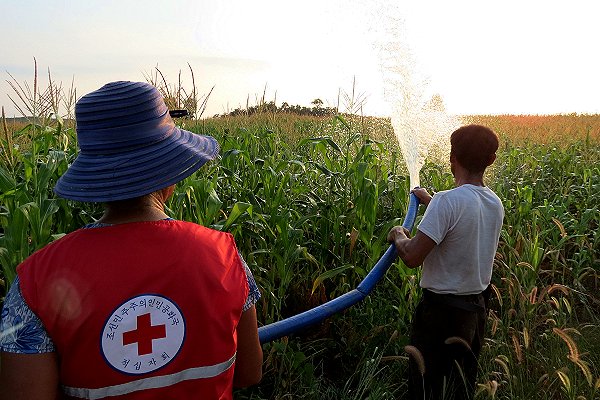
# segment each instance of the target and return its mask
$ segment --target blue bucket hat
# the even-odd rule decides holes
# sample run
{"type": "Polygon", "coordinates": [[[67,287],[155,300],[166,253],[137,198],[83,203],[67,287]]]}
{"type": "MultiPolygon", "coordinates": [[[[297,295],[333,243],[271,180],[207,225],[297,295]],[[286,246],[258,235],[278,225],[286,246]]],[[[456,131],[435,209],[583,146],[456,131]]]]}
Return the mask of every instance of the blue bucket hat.
{"type": "Polygon", "coordinates": [[[188,177],[208,161],[214,159],[219,151],[219,145],[214,138],[193,133],[176,127],[159,91],[149,83],[120,81],[106,84],[101,88],[82,97],[76,104],[75,110],[78,143],[80,151],[74,162],[60,178],[54,189],[55,193],[64,198],[87,202],[105,202],[128,199],[145,195],[172,185],[188,177]]]}

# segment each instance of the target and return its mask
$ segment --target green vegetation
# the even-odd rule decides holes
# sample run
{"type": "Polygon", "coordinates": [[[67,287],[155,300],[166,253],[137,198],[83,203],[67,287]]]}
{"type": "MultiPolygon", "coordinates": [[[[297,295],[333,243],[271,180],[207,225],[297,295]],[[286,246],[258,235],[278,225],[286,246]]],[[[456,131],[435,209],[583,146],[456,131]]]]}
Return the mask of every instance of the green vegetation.
{"type": "MultiPolygon", "coordinates": [[[[215,136],[222,145],[221,157],[181,183],[168,208],[173,217],[232,232],[263,293],[257,306],[260,324],[268,324],[317,305],[355,288],[388,246],[385,239],[388,228],[403,221],[410,185],[389,121],[348,115],[317,117],[269,112],[201,120],[179,120],[184,128],[215,136]]],[[[528,124],[528,117],[474,117],[470,120],[487,123],[501,135],[503,146],[488,182],[504,202],[507,213],[495,264],[493,300],[486,341],[480,363],[478,399],[595,399],[600,395],[600,302],[599,291],[600,213],[596,207],[600,202],[600,116],[562,116],[572,130],[563,135],[567,125],[551,123],[553,117],[541,117],[543,132],[528,124]]],[[[404,352],[411,315],[418,300],[419,271],[395,264],[372,294],[360,304],[300,334],[265,345],[264,380],[258,387],[237,391],[236,398],[385,399],[402,398],[406,389],[404,374],[408,362],[404,352]]],[[[51,188],[76,155],[76,135],[68,119],[41,117],[33,106],[33,117],[22,127],[3,125],[0,137],[0,260],[3,285],[7,286],[15,276],[15,266],[33,251],[99,217],[100,207],[56,198],[51,188]]],[[[452,187],[453,179],[446,164],[428,162],[421,172],[421,185],[438,191],[452,187]]]]}

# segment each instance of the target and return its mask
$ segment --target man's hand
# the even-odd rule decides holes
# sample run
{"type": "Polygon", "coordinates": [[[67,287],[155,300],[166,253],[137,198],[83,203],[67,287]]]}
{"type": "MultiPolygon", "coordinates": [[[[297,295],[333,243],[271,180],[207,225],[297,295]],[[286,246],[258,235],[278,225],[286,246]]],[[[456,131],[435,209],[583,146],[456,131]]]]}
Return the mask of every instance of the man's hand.
{"type": "Polygon", "coordinates": [[[426,235],[419,231],[415,234],[414,238],[409,238],[410,232],[405,228],[401,226],[395,226],[388,232],[387,241],[394,244],[399,256],[404,262],[407,267],[412,268],[420,266],[431,250],[435,247],[436,243],[426,235]]]}
{"type": "Polygon", "coordinates": [[[432,197],[428,192],[426,189],[422,188],[419,187],[412,190],[411,193],[414,193],[416,196],[420,201],[420,202],[426,206],[431,202],[432,197]]]}
{"type": "Polygon", "coordinates": [[[389,232],[387,237],[387,241],[390,243],[394,243],[398,240],[406,239],[410,237],[410,233],[407,229],[402,226],[394,226],[389,232]]]}

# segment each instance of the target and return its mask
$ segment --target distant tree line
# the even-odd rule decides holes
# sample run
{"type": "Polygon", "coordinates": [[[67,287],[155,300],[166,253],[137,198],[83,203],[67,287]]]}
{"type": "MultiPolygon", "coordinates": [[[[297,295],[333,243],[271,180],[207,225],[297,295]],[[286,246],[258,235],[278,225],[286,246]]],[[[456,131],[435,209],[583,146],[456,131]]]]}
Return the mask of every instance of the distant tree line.
{"type": "Polygon", "coordinates": [[[279,108],[274,101],[266,102],[258,105],[245,108],[237,108],[229,113],[221,114],[217,114],[213,117],[222,117],[244,115],[250,115],[262,113],[286,113],[310,116],[329,116],[334,115],[339,111],[334,107],[323,107],[323,101],[317,98],[311,102],[312,106],[310,107],[295,105],[289,105],[287,102],[283,102],[279,108]]]}

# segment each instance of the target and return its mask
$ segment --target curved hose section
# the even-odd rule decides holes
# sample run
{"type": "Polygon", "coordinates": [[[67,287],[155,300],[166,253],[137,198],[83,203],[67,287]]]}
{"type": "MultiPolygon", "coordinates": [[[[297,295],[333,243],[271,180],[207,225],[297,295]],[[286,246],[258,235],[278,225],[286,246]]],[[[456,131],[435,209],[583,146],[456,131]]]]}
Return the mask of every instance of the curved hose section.
{"type": "MultiPolygon", "coordinates": [[[[312,325],[318,323],[332,315],[352,306],[365,298],[372,290],[392,264],[397,257],[396,247],[392,244],[367,275],[361,282],[356,289],[329,301],[319,306],[283,320],[261,327],[258,330],[260,343],[262,344],[270,342],[312,325]]],[[[411,231],[416,219],[419,203],[418,199],[414,193],[410,193],[408,209],[402,226],[411,231]]]]}

